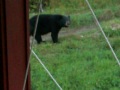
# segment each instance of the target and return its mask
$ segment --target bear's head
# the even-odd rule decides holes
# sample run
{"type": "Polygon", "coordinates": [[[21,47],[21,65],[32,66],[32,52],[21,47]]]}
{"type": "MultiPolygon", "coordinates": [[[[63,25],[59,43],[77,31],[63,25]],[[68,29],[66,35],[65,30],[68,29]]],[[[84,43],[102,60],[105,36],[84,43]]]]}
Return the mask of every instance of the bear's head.
{"type": "Polygon", "coordinates": [[[60,22],[59,22],[61,27],[68,27],[70,24],[70,16],[63,16],[63,14],[60,18],[60,22]]]}

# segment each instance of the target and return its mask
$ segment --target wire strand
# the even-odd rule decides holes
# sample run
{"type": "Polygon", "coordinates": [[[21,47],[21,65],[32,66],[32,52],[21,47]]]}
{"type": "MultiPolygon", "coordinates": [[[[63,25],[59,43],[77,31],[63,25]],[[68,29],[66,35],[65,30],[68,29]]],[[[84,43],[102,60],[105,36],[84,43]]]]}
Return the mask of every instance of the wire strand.
{"type": "Polygon", "coordinates": [[[41,60],[32,49],[33,56],[34,55],[39,62],[43,67],[48,74],[54,82],[58,87],[60,90],[62,90],[61,86],[60,86],[51,74],[46,67],[41,60]]]}
{"type": "MultiPolygon", "coordinates": [[[[32,41],[30,47],[32,49],[33,48],[34,40],[36,34],[37,28],[39,17],[39,15],[41,11],[41,4],[40,3],[39,10],[39,14],[37,16],[34,30],[32,41]]],[[[25,76],[24,80],[23,89],[21,90],[25,90],[27,79],[30,65],[31,53],[31,49],[30,52],[30,53],[27,65],[25,76]]],[[[41,3],[43,1],[39,2],[41,3]]]]}
{"type": "Polygon", "coordinates": [[[95,20],[101,31],[109,47],[113,54],[113,55],[115,58],[119,66],[120,66],[120,62],[118,58],[111,45],[109,41],[104,32],[102,27],[99,22],[91,6],[88,0],[86,0],[86,2],[88,6],[92,13],[92,15],[93,15],[95,20]]]}
{"type": "Polygon", "coordinates": [[[33,36],[30,48],[30,54],[29,59],[27,65],[26,74],[25,72],[25,77],[24,81],[23,88],[22,90],[25,90],[25,88],[27,80],[29,69],[30,65],[31,53],[35,54],[34,55],[43,67],[51,78],[58,87],[60,90],[62,90],[62,89],[55,79],[53,77],[51,74],[42,62],[32,49],[33,48],[34,41],[37,29],[39,17],[40,12],[43,12],[42,5],[42,0],[40,0],[39,12],[36,19],[35,27],[33,36]],[[32,53],[31,51],[32,50],[32,53]]]}

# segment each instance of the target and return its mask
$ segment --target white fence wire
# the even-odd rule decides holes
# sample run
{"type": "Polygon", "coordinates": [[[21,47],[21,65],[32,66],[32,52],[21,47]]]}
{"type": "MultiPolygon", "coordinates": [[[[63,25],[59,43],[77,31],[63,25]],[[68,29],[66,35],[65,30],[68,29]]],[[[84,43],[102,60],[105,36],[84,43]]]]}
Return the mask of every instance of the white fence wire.
{"type": "Polygon", "coordinates": [[[86,0],[86,2],[90,10],[91,11],[94,18],[96,22],[102,33],[109,47],[113,54],[113,55],[115,58],[119,66],[120,66],[120,62],[117,56],[112,47],[110,43],[103,30],[103,29],[100,24],[91,6],[88,0],[86,0]]]}

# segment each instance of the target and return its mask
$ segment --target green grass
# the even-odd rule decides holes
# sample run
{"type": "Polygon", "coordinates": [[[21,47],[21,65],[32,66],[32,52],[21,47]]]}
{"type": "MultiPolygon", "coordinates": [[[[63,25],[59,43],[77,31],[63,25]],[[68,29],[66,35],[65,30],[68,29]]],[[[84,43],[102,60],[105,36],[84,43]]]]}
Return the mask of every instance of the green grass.
{"type": "MultiPolygon", "coordinates": [[[[99,29],[94,27],[94,28],[85,32],[82,32],[75,35],[71,35],[60,38],[60,43],[58,44],[53,44],[51,40],[47,41],[46,43],[42,43],[38,45],[35,45],[33,49],[43,62],[46,66],[53,76],[58,82],[63,89],[64,90],[120,90],[120,69],[115,59],[110,50],[108,45],[105,40],[99,29]]],[[[120,59],[120,28],[116,28],[114,31],[111,26],[114,24],[116,25],[120,24],[120,17],[119,4],[120,0],[106,0],[102,1],[98,0],[89,0],[101,25],[102,25],[103,29],[109,40],[119,59],[120,59]]],[[[69,14],[71,17],[71,23],[70,30],[77,28],[78,29],[84,26],[84,27],[88,27],[91,25],[95,25],[95,23],[92,15],[88,7],[84,1],[85,0],[75,0],[73,3],[73,0],[69,0],[66,2],[63,1],[65,0],[61,0],[59,4],[57,0],[53,0],[51,1],[52,7],[50,7],[46,8],[44,13],[59,14],[65,14],[63,15],[69,14]]],[[[55,84],[48,75],[43,68],[39,63],[34,56],[32,56],[31,61],[31,86],[32,90],[59,90],[55,84]]],[[[31,17],[36,14],[34,13],[30,13],[30,17],[31,17]]]]}
{"type": "MultiPolygon", "coordinates": [[[[109,48],[103,37],[98,29],[94,29],[96,30],[91,30],[76,35],[72,35],[60,38],[60,43],[58,44],[53,44],[52,41],[48,41],[39,45],[35,45],[35,47],[33,48],[36,53],[41,59],[48,69],[52,74],[58,82],[63,89],[64,90],[119,90],[120,88],[120,69],[109,48]]],[[[32,90],[59,90],[57,87],[47,74],[43,68],[36,59],[32,55],[31,62],[31,72],[32,90]]],[[[118,58],[120,58],[120,54],[119,56],[120,50],[120,43],[119,45],[120,39],[120,32],[119,35],[118,34],[113,34],[111,38],[110,36],[109,39],[112,44],[113,48],[117,54],[118,58]]],[[[105,22],[103,22],[102,25],[105,31],[107,30],[107,33],[113,32],[112,30],[108,30],[110,27],[111,23],[119,22],[115,19],[105,22]]]]}
{"type": "MultiPolygon", "coordinates": [[[[47,10],[50,12],[55,11],[53,12],[58,12],[60,13],[66,11],[64,12],[69,13],[73,12],[71,13],[78,11],[76,12],[83,10],[84,10],[84,11],[88,9],[88,8],[87,4],[85,0],[49,0],[50,1],[50,5],[49,5],[45,8],[45,12],[47,10]]],[[[89,1],[91,5],[94,9],[103,9],[112,7],[117,6],[119,6],[120,0],[103,0],[105,1],[97,0],[89,0],[89,1]]],[[[30,0],[30,12],[37,12],[39,3],[39,0],[30,0]]],[[[47,1],[48,1],[48,0],[44,0],[47,1]]]]}

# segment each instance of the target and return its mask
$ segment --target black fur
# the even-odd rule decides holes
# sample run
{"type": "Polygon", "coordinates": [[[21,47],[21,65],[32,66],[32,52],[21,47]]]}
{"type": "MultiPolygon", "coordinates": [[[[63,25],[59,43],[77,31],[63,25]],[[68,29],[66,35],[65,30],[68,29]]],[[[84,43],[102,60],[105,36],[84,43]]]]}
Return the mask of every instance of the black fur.
{"type": "MultiPolygon", "coordinates": [[[[58,41],[58,34],[61,28],[64,27],[68,27],[70,24],[70,16],[58,15],[43,14],[41,15],[39,15],[39,19],[37,29],[35,38],[37,41],[37,43],[43,42],[42,41],[41,35],[47,34],[47,33],[51,32],[51,36],[54,43],[57,43],[58,41]]],[[[35,26],[37,16],[35,16],[31,18],[30,21],[30,35],[34,36],[33,35],[35,26]]]]}

